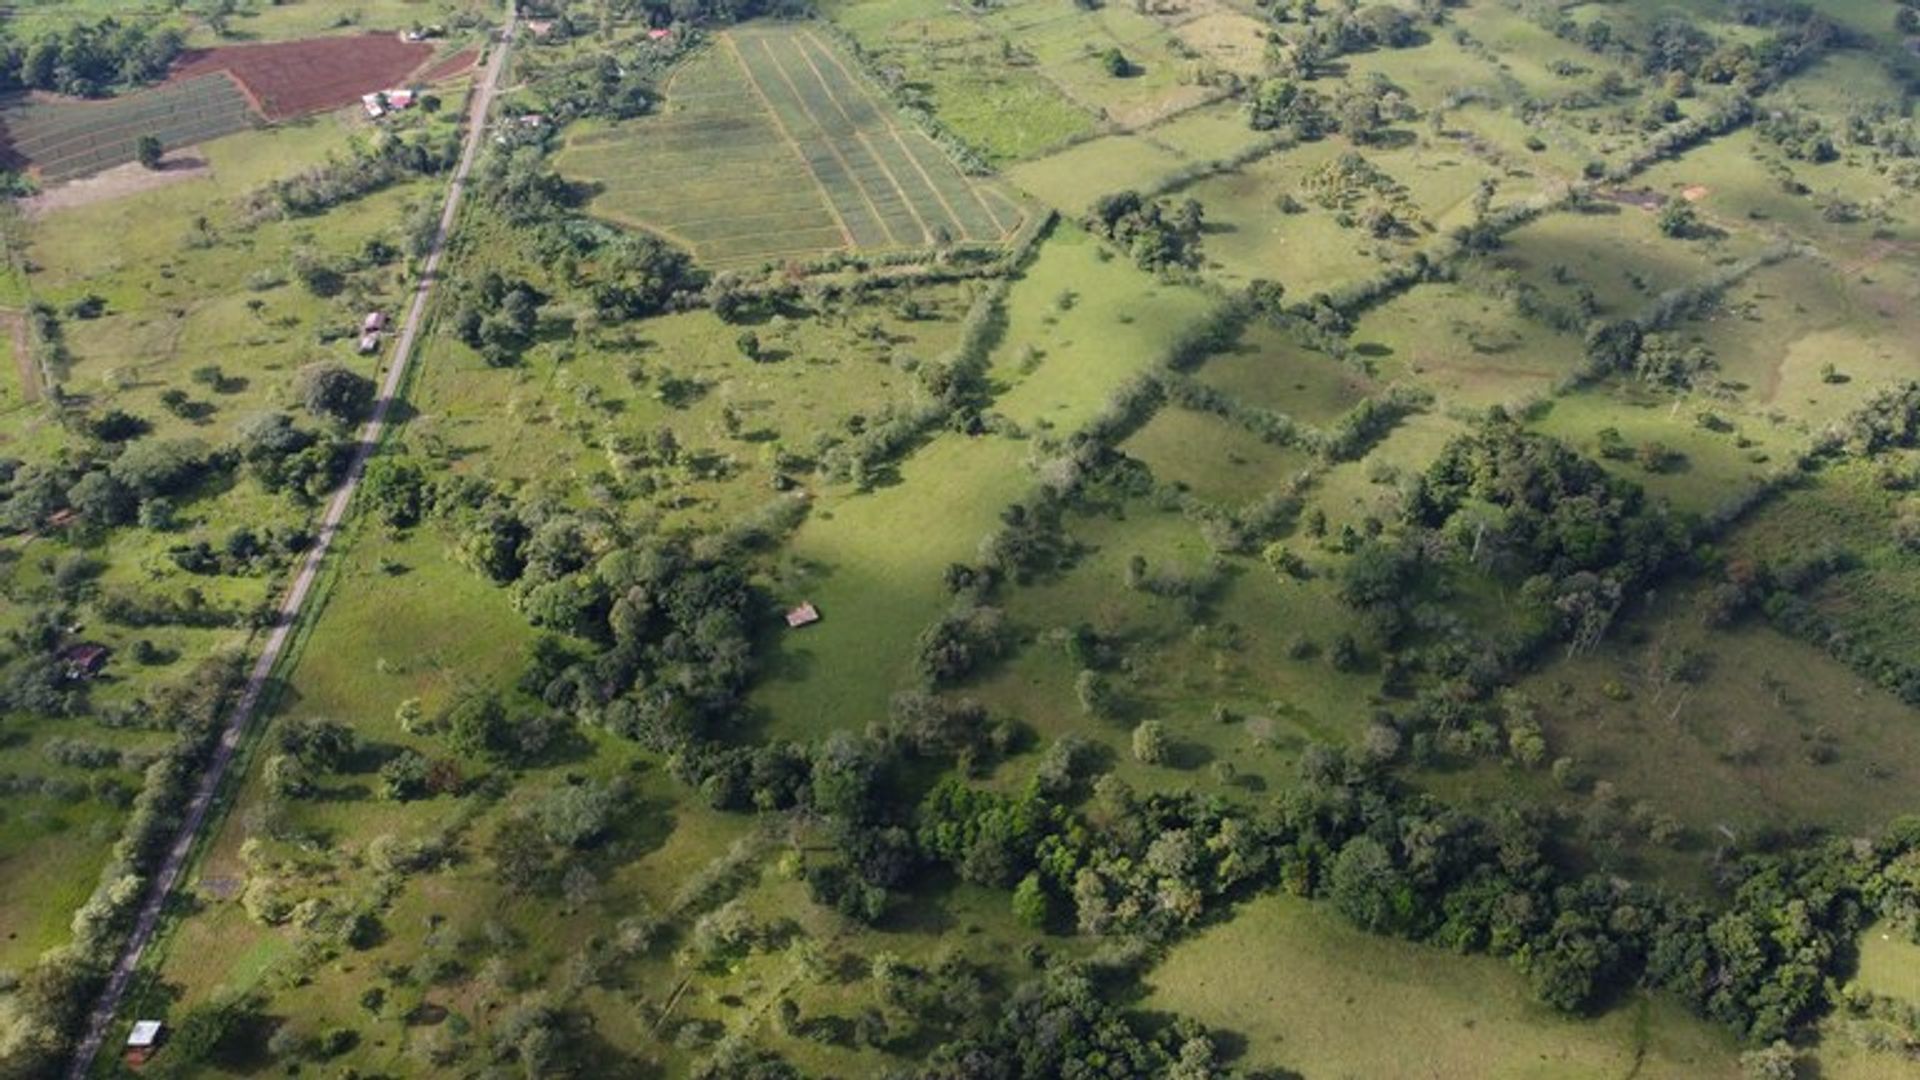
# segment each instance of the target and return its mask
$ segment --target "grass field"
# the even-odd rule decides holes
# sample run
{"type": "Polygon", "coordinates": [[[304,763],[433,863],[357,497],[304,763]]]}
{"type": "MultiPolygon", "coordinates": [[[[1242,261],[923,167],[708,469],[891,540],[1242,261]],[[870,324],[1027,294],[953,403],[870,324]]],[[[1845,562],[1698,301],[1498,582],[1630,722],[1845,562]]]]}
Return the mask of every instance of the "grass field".
{"type": "Polygon", "coordinates": [[[558,162],[566,174],[598,185],[592,209],[605,217],[661,233],[714,265],[750,265],[773,260],[806,258],[843,250],[870,252],[919,249],[955,243],[997,244],[1018,224],[1021,214],[1008,198],[965,176],[923,133],[900,125],[831,46],[810,30],[767,27],[732,31],[677,72],[669,88],[669,108],[657,116],[573,133],[558,162]]]}
{"type": "Polygon", "coordinates": [[[1271,895],[1247,903],[1227,921],[1178,946],[1147,977],[1145,1008],[1187,1015],[1243,1034],[1245,1066],[1292,1070],[1304,1076],[1472,1076],[1494,1078],[1732,1078],[1740,1075],[1732,1041],[1666,1000],[1634,998],[1592,1022],[1554,1016],[1529,998],[1520,975],[1494,959],[1461,956],[1356,931],[1319,905],[1271,895]]]}
{"type": "MultiPolygon", "coordinates": [[[[1096,931],[1100,874],[1138,876],[1134,905],[1187,906],[1165,837],[1208,803],[1294,839],[1309,790],[1329,834],[1397,820],[1396,862],[1452,861],[1413,814],[1533,815],[1552,879],[1504,879],[1499,916],[1594,906],[1610,876],[1723,906],[1731,854],[1874,831],[1912,806],[1920,759],[1914,711],[1823,650],[1752,618],[1726,629],[1701,619],[1724,558],[1780,559],[1838,542],[1859,561],[1806,596],[1849,639],[1919,664],[1920,562],[1895,531],[1920,498],[1880,482],[1880,462],[1826,463],[1631,591],[1599,643],[1509,657],[1543,584],[1572,612],[1573,554],[1462,551],[1471,519],[1430,530],[1417,477],[1496,406],[1682,513],[1722,509],[1881,387],[1920,373],[1916,203],[1887,147],[1845,138],[1838,162],[1791,162],[1751,129],[1703,141],[1584,206],[1570,199],[1498,237],[1457,230],[1646,149],[1661,81],[1641,47],[1595,51],[1543,25],[1608,17],[1626,36],[1681,11],[1725,42],[1766,40],[1708,0],[1576,5],[1557,14],[1492,0],[1414,20],[1412,45],[1326,56],[1311,83],[1343,124],[1350,91],[1372,88],[1392,118],[1380,137],[1283,142],[1248,125],[1245,82],[1285,63],[1286,37],[1386,14],[1196,0],[1076,5],[1059,1],[825,0],[822,23],[702,20],[702,44],[653,86],[654,114],[507,138],[516,169],[540,155],[585,198],[528,224],[487,169],[476,175],[392,444],[434,480],[433,507],[406,530],[355,517],[270,718],[346,722],[362,750],[300,791],[253,745],[131,1011],[175,1021],[228,990],[258,989],[265,1005],[195,1076],[535,1074],[548,1053],[582,1076],[745,1076],[733,1050],[772,1051],[807,1077],[904,1075],[928,1068],[1013,1074],[1099,1017],[1115,1039],[1185,1019],[1205,1025],[1223,1066],[1254,1076],[1734,1079],[1745,1044],[1642,985],[1635,903],[1589,925],[1635,950],[1597,1016],[1558,1013],[1513,963],[1360,932],[1328,900],[1353,864],[1318,847],[1314,901],[1272,869],[1125,962],[1134,941],[1096,931]],[[930,850],[927,787],[944,779],[1022,794],[1064,737],[1092,744],[1045,859],[1093,842],[1099,871],[1048,878],[1045,914],[993,887],[997,814],[961,858],[930,850]],[[623,319],[606,303],[591,216],[668,239],[711,270],[744,270],[740,302],[702,311],[693,277],[665,312],[623,319]],[[1798,249],[1667,324],[1663,340],[1712,354],[1690,386],[1586,370],[1592,321],[1643,316],[1784,240],[1798,249]],[[979,728],[928,734],[890,699],[926,683],[923,633],[956,603],[978,600],[1005,618],[1003,647],[934,691],[985,709],[979,728]],[[1132,244],[1106,243],[1076,222],[1096,198],[1129,187],[1202,203],[1198,268],[1155,262],[1156,221],[1132,244]],[[515,734],[553,730],[551,741],[485,750],[419,722],[474,685],[502,691],[515,734]],[[512,350],[469,348],[473,292],[491,272],[538,295],[512,350]],[[1101,959],[1084,1017],[1006,1010],[1049,960],[1101,959]],[[1207,317],[1245,312],[1237,344],[1165,376],[1166,400],[1128,393],[1207,317]],[[406,749],[477,782],[403,801],[379,768],[406,749]],[[1536,701],[1546,757],[1536,764],[1489,719],[1509,688],[1536,701]],[[1100,773],[1157,796],[1158,836],[1129,838],[1100,773]],[[1015,266],[971,261],[1026,225],[1034,200],[1063,214],[1015,266]],[[1627,199],[1642,188],[1691,201],[1705,226],[1684,236],[1627,199]],[[1301,776],[1319,746],[1349,749],[1351,802],[1301,776]],[[670,538],[729,574],[659,573],[654,540],[670,538]],[[1372,608],[1355,588],[1393,549],[1410,563],[1372,608]],[[1285,308],[1225,306],[1256,278],[1283,283],[1285,308]],[[1598,454],[1613,438],[1675,450],[1671,465],[1598,454]],[[444,842],[445,855],[398,867],[386,838],[444,842]],[[567,834],[605,784],[615,801],[595,835],[567,834]],[[1417,252],[1435,259],[1415,283],[1376,284],[1417,252]],[[249,889],[273,886],[292,910],[264,917],[249,889]],[[749,923],[743,942],[706,953],[728,918],[749,923]],[[779,613],[807,600],[821,621],[790,629],[779,613]],[[981,541],[1037,539],[1032,558],[981,541]]],[[[298,408],[291,372],[321,356],[378,375],[338,334],[364,307],[397,308],[416,267],[362,255],[403,239],[437,186],[409,181],[314,219],[239,221],[249,190],[355,145],[339,116],[210,141],[205,176],[31,220],[34,295],[64,313],[66,392],[223,445],[252,411],[298,408]],[[205,361],[237,378],[190,411],[160,397],[205,361]],[[294,268],[310,257],[354,264],[346,291],[313,296],[294,268]]],[[[2,970],[60,941],[121,820],[104,802],[0,792],[2,970]]],[[[258,603],[271,578],[177,574],[166,547],[310,512],[245,480],[190,504],[179,530],[117,529],[92,546],[102,588],[202,589],[219,604],[258,603]]],[[[1823,114],[1894,100],[1885,13],[1860,0],[1818,0],[1862,35],[1754,102],[1823,114]]],[[[515,44],[524,95],[649,47],[633,6],[602,3],[515,44]]],[[[1806,1078],[1889,1080],[1912,1068],[1844,1009],[1796,1032],[1806,1078]]],[[[235,15],[235,29],[264,37],[451,15],[444,0],[300,1],[235,15]]],[[[55,599],[71,544],[49,536],[0,561],[0,641],[55,599]]],[[[1817,974],[1912,1002],[1916,947],[1879,927],[1817,974]]],[[[118,659],[97,700],[116,705],[241,633],[144,630],[183,659],[144,673],[118,659]]],[[[81,436],[43,410],[0,407],[0,457],[69,454],[81,436]]],[[[42,761],[60,722],[4,716],[8,768],[78,782],[88,774],[42,761]]],[[[1538,517],[1480,489],[1466,509],[1503,534],[1538,517]]],[[[1605,539],[1572,500],[1553,507],[1569,545],[1605,539]]],[[[156,733],[105,733],[126,779],[156,733]]],[[[1658,933],[1707,956],[1724,941],[1663,919],[1658,933]]],[[[1684,115],[1746,90],[1701,76],[1684,115]]],[[[1522,930],[1537,962],[1559,918],[1522,930]]],[[[136,635],[97,627],[119,657],[136,635]]]]}
{"type": "Polygon", "coordinates": [[[5,146],[0,146],[0,157],[10,152],[33,167],[42,181],[51,185],[135,160],[138,139],[152,134],[169,150],[245,130],[258,121],[246,98],[228,77],[210,74],[102,102],[83,102],[46,99],[18,99],[0,107],[0,120],[5,146]]]}
{"type": "Polygon", "coordinates": [[[1094,117],[1073,102],[1030,62],[1009,53],[1005,39],[988,31],[979,21],[936,0],[835,0],[822,6],[828,16],[881,62],[899,71],[904,85],[936,111],[942,122],[997,166],[1024,159],[1095,130],[1094,117]]]}

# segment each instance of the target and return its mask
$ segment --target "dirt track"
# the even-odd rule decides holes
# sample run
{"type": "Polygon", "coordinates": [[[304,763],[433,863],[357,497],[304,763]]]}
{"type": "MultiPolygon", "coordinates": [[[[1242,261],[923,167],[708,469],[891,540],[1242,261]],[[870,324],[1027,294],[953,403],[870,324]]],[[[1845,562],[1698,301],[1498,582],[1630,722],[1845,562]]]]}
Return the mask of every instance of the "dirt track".
{"type": "Polygon", "coordinates": [[[61,210],[116,199],[127,195],[209,175],[212,171],[203,157],[187,152],[171,154],[159,169],[149,169],[135,161],[60,184],[17,202],[22,212],[28,218],[36,218],[61,210]]]}
{"type": "Polygon", "coordinates": [[[128,939],[87,1022],[87,1031],[75,1050],[67,1075],[70,1080],[86,1080],[121,1002],[159,923],[167,902],[184,871],[219,788],[245,736],[275,668],[283,655],[325,558],[346,517],[366,465],[381,440],[391,406],[401,390],[467,180],[484,139],[486,122],[512,37],[515,17],[510,8],[500,41],[473,95],[461,159],[452,177],[438,227],[396,344],[372,415],[360,432],[356,453],[340,488],[328,503],[316,535],[276,613],[273,628],[220,735],[219,743],[185,810],[179,832],[155,872],[128,939]]]}

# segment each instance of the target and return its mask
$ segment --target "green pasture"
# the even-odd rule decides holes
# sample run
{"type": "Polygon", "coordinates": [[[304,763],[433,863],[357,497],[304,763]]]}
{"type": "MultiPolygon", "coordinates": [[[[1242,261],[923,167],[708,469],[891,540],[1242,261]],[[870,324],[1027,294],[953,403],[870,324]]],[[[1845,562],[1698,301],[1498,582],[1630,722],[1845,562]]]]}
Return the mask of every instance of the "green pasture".
{"type": "Polygon", "coordinates": [[[1623,388],[1594,388],[1557,397],[1532,426],[1575,447],[1677,509],[1704,515],[1756,486],[1787,462],[1803,441],[1799,433],[1778,428],[1761,418],[1747,418],[1704,395],[1687,399],[1623,388]],[[1601,457],[1599,432],[1611,428],[1629,449],[1655,442],[1680,456],[1662,470],[1651,470],[1634,461],[1613,461],[1601,457]],[[1710,414],[1732,426],[1732,430],[1716,431],[1702,424],[1702,414],[1710,414]]]}
{"type": "MultiPolygon", "coordinates": [[[[1225,795],[1254,798],[1290,781],[1296,756],[1310,742],[1338,744],[1356,737],[1367,717],[1364,703],[1378,676],[1367,670],[1340,672],[1328,665],[1324,650],[1342,633],[1360,634],[1359,624],[1334,595],[1338,562],[1299,533],[1280,541],[1303,558],[1312,575],[1304,580],[1280,577],[1257,557],[1217,557],[1205,541],[1199,520],[1152,500],[1129,500],[1101,512],[1074,514],[1067,526],[1081,553],[1070,568],[1009,591],[1004,605],[1022,640],[1020,652],[963,691],[1036,730],[1043,743],[1073,732],[1107,748],[1110,767],[1142,789],[1190,790],[1202,786],[1225,795]],[[1108,715],[1090,715],[1078,697],[1079,666],[1065,648],[1065,634],[1082,624],[1092,629],[1118,657],[1103,675],[1115,689],[1116,704],[1108,715]],[[1145,561],[1147,575],[1197,579],[1215,573],[1219,581],[1192,601],[1128,585],[1128,565],[1137,556],[1145,561]],[[1167,764],[1149,766],[1132,759],[1131,728],[1148,718],[1163,724],[1174,745],[1167,764]]],[[[1289,477],[1276,474],[1268,491],[1281,487],[1289,477]]]]}
{"type": "Polygon", "coordinates": [[[1731,1078],[1740,1075],[1732,1040],[1665,999],[1633,997],[1593,1021],[1566,1018],[1533,1001],[1520,974],[1496,959],[1465,956],[1358,931],[1321,905],[1272,894],[1246,903],[1229,919],[1178,945],[1146,977],[1145,1010],[1189,1016],[1245,1038],[1245,1067],[1289,1069],[1308,1076],[1465,1075],[1494,1078],[1731,1078]]]}
{"type": "Polygon", "coordinates": [[[1140,133],[1146,143],[1172,152],[1190,164],[1232,158],[1270,138],[1270,133],[1256,132],[1249,126],[1243,106],[1237,101],[1227,100],[1195,108],[1154,125],[1140,133]]]}
{"type": "Polygon", "coordinates": [[[946,127],[996,165],[1027,158],[1094,130],[1094,118],[1070,101],[1033,63],[1011,53],[1010,43],[990,32],[979,21],[933,0],[837,0],[822,6],[826,15],[881,63],[900,72],[902,90],[930,106],[946,127]]]}
{"type": "Polygon", "coordinates": [[[1521,275],[1547,297],[1564,302],[1568,287],[1583,286],[1592,292],[1599,314],[1611,318],[1636,316],[1647,310],[1663,293],[1711,278],[1721,263],[1756,251],[1761,245],[1748,235],[1733,235],[1719,241],[1688,241],[1665,236],[1658,231],[1654,212],[1634,206],[1602,202],[1586,212],[1553,212],[1508,233],[1493,264],[1521,275]]]}
{"type": "Polygon", "coordinates": [[[1198,104],[1211,94],[1194,80],[1194,64],[1174,54],[1168,43],[1171,36],[1160,23],[1132,9],[1108,4],[1094,9],[1056,5],[1037,0],[1017,0],[979,16],[983,23],[1033,58],[1033,63],[1064,95],[1101,118],[1125,129],[1151,123],[1198,104]],[[1099,55],[1109,48],[1118,48],[1134,67],[1132,73],[1122,77],[1111,76],[1102,64],[1099,55]]]}
{"type": "Polygon", "coordinates": [[[1581,775],[1609,783],[1617,802],[1611,810],[1598,809],[1589,789],[1568,793],[1540,773],[1489,764],[1466,771],[1423,775],[1420,783],[1447,799],[1473,803],[1532,802],[1557,808],[1589,857],[1605,868],[1695,889],[1710,890],[1715,850],[1766,833],[1812,828],[1848,835],[1869,832],[1909,809],[1919,744],[1909,708],[1813,646],[1782,636],[1757,618],[1727,631],[1702,627],[1704,586],[1676,586],[1658,596],[1655,606],[1593,651],[1572,659],[1557,655],[1519,685],[1538,705],[1550,758],[1571,757],[1581,775]],[[1636,804],[1682,825],[1681,839],[1663,847],[1623,824],[1636,804]],[[1672,675],[1676,663],[1691,654],[1700,671],[1691,681],[1672,675]]]}
{"type": "Polygon", "coordinates": [[[1200,318],[1210,306],[1206,294],[1190,287],[1164,284],[1105,250],[1099,242],[1079,228],[1064,226],[1057,230],[1012,288],[1006,306],[1006,327],[988,376],[997,389],[993,409],[1024,428],[1041,427],[1065,434],[1076,430],[1099,414],[1121,384],[1163,359],[1181,331],[1200,318]]]}
{"type": "Polygon", "coordinates": [[[1182,193],[1201,202],[1209,226],[1201,249],[1219,279],[1237,285],[1260,277],[1281,282],[1291,294],[1304,298],[1377,273],[1381,267],[1379,252],[1391,252],[1394,244],[1372,240],[1363,230],[1339,225],[1333,212],[1311,201],[1301,188],[1310,173],[1350,149],[1343,141],[1325,140],[1298,146],[1232,172],[1202,180],[1182,193]],[[1305,208],[1291,215],[1280,210],[1281,201],[1291,196],[1305,208]]]}
{"type": "Polygon", "coordinates": [[[1318,428],[1327,426],[1352,409],[1375,389],[1374,382],[1351,365],[1306,348],[1287,333],[1263,321],[1254,321],[1235,348],[1209,358],[1195,376],[1200,381],[1249,406],[1273,411],[1318,428]]]}
{"type": "Polygon", "coordinates": [[[1404,379],[1432,389],[1443,402],[1481,406],[1509,402],[1548,392],[1560,380],[1577,372],[1584,359],[1580,336],[1555,330],[1522,316],[1509,302],[1456,283],[1423,284],[1360,316],[1354,334],[1355,352],[1370,361],[1382,377],[1404,379]]]}
{"type": "MultiPolygon", "coordinates": [[[[34,293],[57,310],[70,359],[54,371],[69,399],[93,412],[122,408],[151,423],[149,438],[197,438],[217,447],[243,419],[261,410],[295,407],[290,382],[295,367],[318,359],[347,357],[347,345],[321,341],[322,331],[351,328],[368,307],[396,305],[403,288],[398,266],[356,275],[344,294],[324,300],[289,282],[295,250],[327,258],[355,257],[372,236],[395,240],[408,202],[431,190],[425,184],[385,192],[316,219],[253,224],[243,220],[240,203],[260,182],[343,150],[351,135],[331,119],[247,132],[205,144],[206,173],[169,188],[61,209],[35,219],[27,232],[34,293]],[[186,390],[196,409],[178,416],[159,402],[170,388],[186,390]],[[217,390],[189,379],[192,369],[218,364],[226,382],[217,390]],[[104,301],[102,314],[86,319],[65,311],[88,296],[104,301]]],[[[164,532],[127,526],[100,538],[49,536],[22,543],[5,576],[8,601],[39,604],[51,593],[50,567],[79,555],[99,562],[94,588],[177,598],[196,592],[217,609],[246,613],[271,600],[283,585],[276,575],[204,576],[182,571],[167,553],[171,546],[203,541],[217,548],[236,527],[300,527],[314,511],[244,476],[180,501],[176,527],[164,532]]],[[[126,815],[94,800],[51,807],[9,797],[1,817],[0,923],[15,933],[0,945],[0,962],[16,968],[65,938],[72,913],[91,889],[126,815]]],[[[113,658],[88,693],[95,708],[125,705],[183,677],[202,658],[248,645],[246,628],[131,627],[106,622],[84,600],[75,612],[76,636],[110,646],[113,658]],[[159,658],[150,667],[133,659],[133,646],[149,642],[159,658]]],[[[55,734],[107,745],[133,755],[109,773],[133,790],[140,785],[136,763],[171,739],[168,735],[97,727],[82,720],[26,724],[8,724],[18,770],[47,776],[71,773],[43,761],[42,747],[55,734]]],[[[36,457],[68,452],[80,439],[33,408],[0,417],[8,451],[36,457]]],[[[372,360],[355,364],[371,375],[372,360]]]]}
{"type": "Polygon", "coordinates": [[[651,501],[675,523],[715,525],[739,518],[774,498],[775,450],[811,457],[823,440],[848,437],[856,427],[923,400],[913,369],[952,348],[970,298],[965,285],[915,288],[916,317],[907,319],[889,294],[846,308],[841,317],[803,311],[745,326],[730,325],[706,310],[663,316],[638,327],[584,334],[536,345],[515,369],[492,369],[463,344],[440,335],[423,344],[423,367],[411,399],[419,412],[406,433],[411,446],[447,458],[453,468],[520,482],[563,477],[634,485],[630,497],[651,501]],[[682,448],[678,464],[644,462],[650,438],[670,430],[682,448]],[[761,348],[759,363],[740,353],[740,333],[753,332],[761,348]]]}
{"type": "Polygon", "coordinates": [[[490,26],[498,24],[502,13],[498,0],[360,0],[344,5],[323,0],[294,0],[290,2],[241,5],[239,11],[227,20],[227,34],[218,34],[202,19],[193,23],[192,44],[210,46],[231,42],[290,40],[339,32],[402,31],[415,25],[453,27],[459,19],[480,19],[490,26]]]}
{"type": "Polygon", "coordinates": [[[1852,269],[1815,258],[1793,258],[1757,271],[1726,292],[1721,306],[1699,318],[1680,323],[1674,333],[1709,348],[1720,378],[1736,385],[1751,408],[1791,419],[1802,430],[1817,430],[1858,408],[1876,392],[1920,376],[1920,355],[1910,346],[1920,338],[1920,311],[1903,297],[1920,279],[1911,268],[1903,272],[1895,255],[1885,265],[1852,269]]]}
{"type": "Polygon", "coordinates": [[[940,615],[950,601],[941,576],[950,563],[973,561],[981,539],[997,526],[999,511],[1024,496],[1033,483],[1022,445],[1009,439],[943,434],[898,466],[898,482],[868,494],[824,494],[782,552],[776,585],[781,603],[814,602],[823,621],[798,631],[785,631],[762,664],[764,673],[750,698],[771,737],[816,737],[838,728],[859,730],[884,715],[889,695],[913,681],[914,638],[940,615]]]}
{"type": "Polygon", "coordinates": [[[1400,501],[1394,481],[1397,476],[1423,472],[1451,440],[1469,430],[1468,423],[1445,414],[1444,405],[1407,417],[1371,449],[1363,460],[1340,462],[1325,469],[1311,495],[1311,503],[1326,515],[1330,529],[1337,531],[1345,524],[1360,528],[1369,515],[1389,522],[1395,517],[1400,501]]]}
{"type": "Polygon", "coordinates": [[[1098,137],[1007,169],[1007,175],[1018,187],[1068,216],[1077,217],[1086,213],[1100,196],[1122,190],[1152,188],[1190,163],[1169,146],[1163,146],[1139,133],[1098,137]]]}
{"type": "Polygon", "coordinates": [[[1264,72],[1266,66],[1265,37],[1268,25],[1227,0],[1196,0],[1177,9],[1165,21],[1174,36],[1187,48],[1202,57],[1205,63],[1242,76],[1256,76],[1264,72]]]}
{"type": "Polygon", "coordinates": [[[1222,418],[1170,405],[1164,408],[1120,446],[1126,453],[1145,462],[1159,481],[1174,484],[1217,506],[1233,506],[1266,495],[1311,466],[1313,459],[1304,451],[1276,446],[1222,418]]]}
{"type": "Polygon", "coordinates": [[[1638,182],[1667,194],[1698,186],[1696,211],[1724,229],[1745,225],[1762,235],[1778,232],[1813,245],[1825,256],[1845,265],[1871,265],[1920,241],[1920,232],[1913,223],[1913,210],[1920,205],[1920,195],[1899,188],[1880,173],[1881,165],[1858,148],[1841,160],[1820,164],[1787,160],[1749,128],[1720,137],[1648,169],[1638,182]],[[1884,206],[1888,212],[1883,220],[1829,221],[1829,208],[1848,203],[1859,206],[1884,206]],[[1805,193],[1787,190],[1787,181],[1805,187],[1805,193]]]}
{"type": "Polygon", "coordinates": [[[355,0],[349,6],[324,0],[287,0],[283,2],[240,4],[226,18],[224,34],[193,10],[182,14],[179,5],[141,0],[19,0],[8,5],[7,19],[10,31],[27,41],[42,32],[110,17],[126,22],[139,18],[177,19],[195,48],[243,42],[288,40],[339,31],[402,30],[418,24],[450,26],[461,15],[477,15],[497,21],[499,6],[489,0],[355,0]]]}
{"type": "MultiPolygon", "coordinates": [[[[1911,631],[1920,615],[1920,574],[1916,574],[1916,555],[1894,541],[1894,523],[1901,514],[1911,512],[1911,496],[1882,487],[1874,464],[1854,463],[1823,469],[1815,482],[1790,492],[1764,509],[1726,545],[1731,553],[1761,559],[1786,559],[1834,545],[1854,556],[1855,567],[1821,584],[1810,596],[1819,611],[1838,622],[1848,636],[1876,653],[1910,664],[1920,660],[1920,648],[1911,631]]],[[[1911,458],[1888,463],[1912,468],[1911,458]]]]}

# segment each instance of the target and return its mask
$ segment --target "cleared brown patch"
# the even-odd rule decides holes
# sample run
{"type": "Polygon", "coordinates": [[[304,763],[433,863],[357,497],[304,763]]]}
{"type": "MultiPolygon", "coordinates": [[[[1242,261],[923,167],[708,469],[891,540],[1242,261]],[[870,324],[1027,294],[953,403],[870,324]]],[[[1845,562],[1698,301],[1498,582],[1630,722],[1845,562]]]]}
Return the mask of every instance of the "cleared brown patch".
{"type": "Polygon", "coordinates": [[[273,121],[354,104],[364,94],[403,84],[435,51],[429,43],[407,43],[390,33],[315,38],[286,42],[219,47],[185,52],[170,77],[178,80],[220,71],[235,79],[262,115],[273,121]]]}
{"type": "Polygon", "coordinates": [[[1706,197],[1710,192],[1710,188],[1703,185],[1692,185],[1683,189],[1681,193],[1683,199],[1689,202],[1697,202],[1706,197]]]}
{"type": "Polygon", "coordinates": [[[478,50],[474,48],[467,48],[433,64],[420,74],[419,81],[430,84],[445,81],[465,73],[473,68],[478,59],[478,50]]]}
{"type": "Polygon", "coordinates": [[[119,165],[82,178],[66,182],[19,201],[22,213],[30,219],[64,210],[105,201],[209,175],[211,170],[204,158],[189,153],[175,153],[164,160],[160,168],[150,170],[135,162],[119,165]]]}

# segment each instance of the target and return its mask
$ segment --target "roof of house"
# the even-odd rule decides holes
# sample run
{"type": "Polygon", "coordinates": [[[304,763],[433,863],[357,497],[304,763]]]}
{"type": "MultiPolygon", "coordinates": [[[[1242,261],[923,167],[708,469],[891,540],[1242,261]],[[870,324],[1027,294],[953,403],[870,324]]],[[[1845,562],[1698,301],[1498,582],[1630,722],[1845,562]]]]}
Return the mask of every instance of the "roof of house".
{"type": "Polygon", "coordinates": [[[363,353],[371,352],[378,348],[379,342],[379,335],[377,331],[366,331],[360,338],[358,344],[359,351],[363,353]]]}
{"type": "Polygon", "coordinates": [[[106,646],[98,643],[78,643],[63,650],[60,655],[61,659],[78,664],[94,664],[103,662],[111,652],[106,646]]]}
{"type": "Polygon", "coordinates": [[[71,508],[62,508],[49,515],[46,523],[55,527],[63,527],[76,521],[78,517],[77,511],[71,508]]]}
{"type": "Polygon", "coordinates": [[[785,616],[788,627],[799,627],[819,621],[821,617],[819,611],[811,602],[807,601],[787,612],[785,616]]]}
{"type": "Polygon", "coordinates": [[[372,311],[367,314],[363,321],[363,330],[372,331],[380,329],[385,325],[386,319],[384,312],[378,311],[372,311]]]}
{"type": "Polygon", "coordinates": [[[156,1044],[163,1026],[162,1021],[152,1020],[142,1020],[135,1022],[128,1037],[126,1045],[133,1048],[151,1047],[156,1044]]]}

